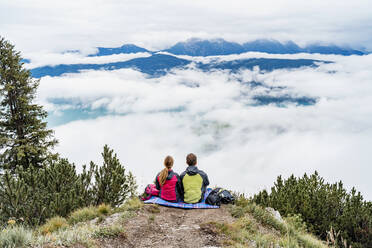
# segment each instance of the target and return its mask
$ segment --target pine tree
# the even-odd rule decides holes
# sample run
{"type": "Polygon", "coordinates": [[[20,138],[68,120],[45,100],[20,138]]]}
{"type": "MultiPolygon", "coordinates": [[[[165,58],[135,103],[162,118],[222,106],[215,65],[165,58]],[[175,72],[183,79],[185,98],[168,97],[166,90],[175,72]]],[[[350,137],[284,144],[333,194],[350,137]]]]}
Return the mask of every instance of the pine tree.
{"type": "Polygon", "coordinates": [[[53,131],[47,129],[47,123],[43,121],[47,116],[47,112],[41,106],[34,103],[34,100],[39,81],[32,78],[30,71],[23,67],[22,59],[19,52],[14,50],[14,46],[0,36],[0,169],[11,169],[13,172],[19,166],[26,168],[32,166],[40,168],[45,160],[53,156],[50,151],[58,141],[53,138],[53,131]]]}
{"type": "Polygon", "coordinates": [[[11,173],[10,170],[5,170],[4,174],[0,176],[0,226],[11,218],[23,219],[26,224],[33,225],[38,225],[42,223],[47,219],[54,216],[61,216],[66,217],[73,210],[87,206],[92,205],[94,197],[91,185],[92,173],[84,170],[82,174],[77,174],[75,165],[70,163],[67,159],[59,159],[46,161],[47,166],[43,168],[36,168],[32,166],[26,169],[20,167],[16,169],[15,173],[11,173]]]}
{"type": "Polygon", "coordinates": [[[102,156],[104,161],[101,167],[96,166],[92,161],[91,164],[91,168],[95,168],[95,184],[93,188],[96,195],[96,204],[106,203],[112,206],[117,206],[124,202],[123,201],[129,197],[134,195],[137,188],[136,184],[135,179],[131,172],[127,173],[125,169],[121,164],[115,153],[105,144],[102,156]]]}
{"type": "Polygon", "coordinates": [[[341,232],[337,242],[341,242],[341,237],[354,247],[372,247],[372,203],[363,200],[362,194],[353,188],[348,194],[341,181],[333,184],[326,183],[322,177],[316,172],[309,176],[306,174],[302,177],[296,177],[292,175],[288,178],[283,180],[280,175],[271,190],[270,194],[265,190],[260,192],[253,197],[253,201],[259,204],[272,207],[277,210],[284,216],[289,216],[295,214],[300,214],[302,218],[306,223],[309,230],[324,240],[332,227],[334,231],[341,232]]]}

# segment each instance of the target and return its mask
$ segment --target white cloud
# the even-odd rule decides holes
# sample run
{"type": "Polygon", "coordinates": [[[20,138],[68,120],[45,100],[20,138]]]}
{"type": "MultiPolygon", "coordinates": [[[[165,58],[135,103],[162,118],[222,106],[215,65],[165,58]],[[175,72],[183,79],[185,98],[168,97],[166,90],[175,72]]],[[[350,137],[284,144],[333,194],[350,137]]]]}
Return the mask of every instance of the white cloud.
{"type": "Polygon", "coordinates": [[[96,56],[88,57],[83,54],[79,53],[69,52],[71,53],[25,53],[24,57],[30,60],[30,63],[26,63],[25,66],[28,69],[32,69],[38,67],[49,65],[49,66],[53,66],[63,64],[101,64],[117,62],[122,62],[137,58],[149,57],[152,55],[149,53],[139,53],[121,54],[117,54],[105,56],[96,56]]]}
{"type": "Polygon", "coordinates": [[[274,54],[259,52],[249,52],[238,54],[225,55],[211,56],[199,56],[177,55],[171,54],[167,52],[158,52],[161,54],[165,54],[192,61],[206,64],[214,62],[216,63],[221,62],[231,61],[244,59],[259,58],[266,58],[289,59],[309,59],[325,61],[350,61],[350,58],[352,58],[356,61],[362,61],[370,59],[370,57],[366,56],[353,55],[349,56],[342,56],[330,54],[331,55],[325,54],[319,54],[315,53],[311,54],[307,53],[287,54],[274,54]]]}
{"type": "Polygon", "coordinates": [[[86,50],[98,46],[117,46],[129,42],[155,49],[164,48],[178,41],[193,37],[208,38],[223,38],[234,41],[241,42],[258,38],[272,38],[280,40],[293,40],[301,44],[317,41],[328,43],[347,44],[359,47],[364,46],[371,49],[371,8],[368,0],[357,0],[353,1],[339,0],[320,1],[270,0],[250,2],[242,0],[226,1],[216,1],[212,0],[196,1],[177,0],[173,1],[159,0],[155,2],[146,0],[137,1],[95,0],[84,0],[78,1],[68,0],[59,2],[42,0],[32,1],[22,0],[18,1],[0,1],[0,7],[3,11],[0,17],[0,28],[4,36],[16,44],[18,49],[22,51],[61,51],[69,49],[79,49],[86,50]]]}
{"type": "MultiPolygon", "coordinates": [[[[184,160],[187,153],[194,152],[200,157],[200,168],[209,173],[212,184],[251,193],[271,185],[279,174],[287,176],[291,173],[298,175],[316,170],[329,181],[343,180],[348,187],[356,186],[368,199],[372,199],[371,183],[369,177],[371,173],[369,145],[372,135],[372,110],[370,106],[372,99],[372,70],[372,55],[343,57],[337,56],[303,55],[310,58],[333,60],[334,64],[323,64],[318,68],[304,68],[293,70],[278,70],[263,74],[256,71],[245,70],[235,74],[219,71],[211,73],[198,71],[192,68],[185,70],[176,70],[161,78],[150,78],[139,72],[129,69],[113,71],[91,71],[59,77],[43,77],[39,90],[39,101],[52,110],[60,111],[60,105],[51,103],[51,99],[65,99],[69,108],[84,106],[92,109],[103,108],[110,114],[96,119],[71,122],[55,128],[60,144],[57,150],[79,165],[99,158],[103,145],[107,143],[116,151],[125,165],[136,174],[142,184],[149,183],[162,167],[162,159],[169,154],[175,157],[175,170],[181,172],[185,166],[184,160]],[[252,88],[245,83],[253,79],[258,80],[269,86],[287,86],[282,92],[291,95],[318,97],[317,105],[310,106],[297,106],[289,104],[286,108],[270,105],[253,107],[251,97],[266,90],[260,87],[252,88]]],[[[272,91],[267,94],[278,94],[272,91]]]]}

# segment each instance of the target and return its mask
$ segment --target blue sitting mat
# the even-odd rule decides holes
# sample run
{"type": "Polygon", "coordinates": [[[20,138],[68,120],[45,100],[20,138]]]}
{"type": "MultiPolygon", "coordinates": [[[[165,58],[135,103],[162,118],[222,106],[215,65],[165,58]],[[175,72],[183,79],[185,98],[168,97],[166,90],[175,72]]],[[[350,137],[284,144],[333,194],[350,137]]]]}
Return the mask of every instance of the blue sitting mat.
{"type": "Polygon", "coordinates": [[[204,195],[204,199],[202,202],[198,203],[192,204],[181,202],[173,203],[175,202],[169,202],[160,198],[161,197],[153,196],[148,200],[144,201],[145,204],[156,204],[171,207],[181,208],[188,209],[200,209],[211,208],[216,209],[214,208],[219,208],[219,206],[206,204],[205,201],[205,200],[209,194],[212,190],[211,188],[208,188],[205,193],[204,195]]]}

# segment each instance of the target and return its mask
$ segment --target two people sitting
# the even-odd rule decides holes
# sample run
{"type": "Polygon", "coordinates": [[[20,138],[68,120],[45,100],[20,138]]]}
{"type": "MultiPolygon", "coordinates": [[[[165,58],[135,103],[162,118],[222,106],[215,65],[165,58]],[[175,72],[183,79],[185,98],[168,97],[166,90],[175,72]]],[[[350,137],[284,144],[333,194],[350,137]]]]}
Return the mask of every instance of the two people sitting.
{"type": "Polygon", "coordinates": [[[174,202],[184,201],[186,203],[197,203],[202,201],[207,187],[209,184],[209,180],[207,174],[201,170],[197,169],[197,158],[195,154],[191,153],[186,156],[186,162],[188,166],[184,172],[180,176],[172,170],[174,162],[173,158],[171,156],[167,156],[164,161],[165,168],[160,172],[156,175],[155,182],[156,188],[160,191],[158,196],[167,201],[174,202]]]}

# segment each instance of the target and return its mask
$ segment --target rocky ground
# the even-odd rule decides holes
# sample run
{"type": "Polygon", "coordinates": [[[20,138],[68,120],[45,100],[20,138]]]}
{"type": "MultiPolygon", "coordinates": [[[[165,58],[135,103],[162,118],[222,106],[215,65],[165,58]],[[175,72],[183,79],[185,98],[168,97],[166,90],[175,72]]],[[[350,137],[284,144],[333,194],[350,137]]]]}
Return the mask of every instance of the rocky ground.
{"type": "Polygon", "coordinates": [[[278,212],[273,209],[260,207],[249,201],[242,201],[234,205],[223,205],[218,209],[182,209],[166,207],[150,204],[144,204],[136,200],[132,200],[105,216],[100,216],[88,221],[79,223],[57,233],[52,233],[45,237],[41,245],[34,247],[53,248],[95,248],[99,247],[110,248],[137,248],[152,247],[156,248],[177,247],[192,248],[241,247],[258,247],[279,248],[283,247],[326,248],[326,244],[297,226],[292,219],[283,220],[278,212]]]}
{"type": "Polygon", "coordinates": [[[228,211],[226,206],[223,206],[219,209],[193,209],[189,210],[165,207],[154,205],[145,205],[143,209],[139,212],[137,216],[129,220],[125,225],[126,235],[113,239],[104,239],[100,241],[100,247],[127,247],[133,248],[152,247],[156,248],[175,247],[219,247],[220,242],[223,237],[200,227],[201,223],[216,222],[233,223],[233,219],[228,211]]]}

